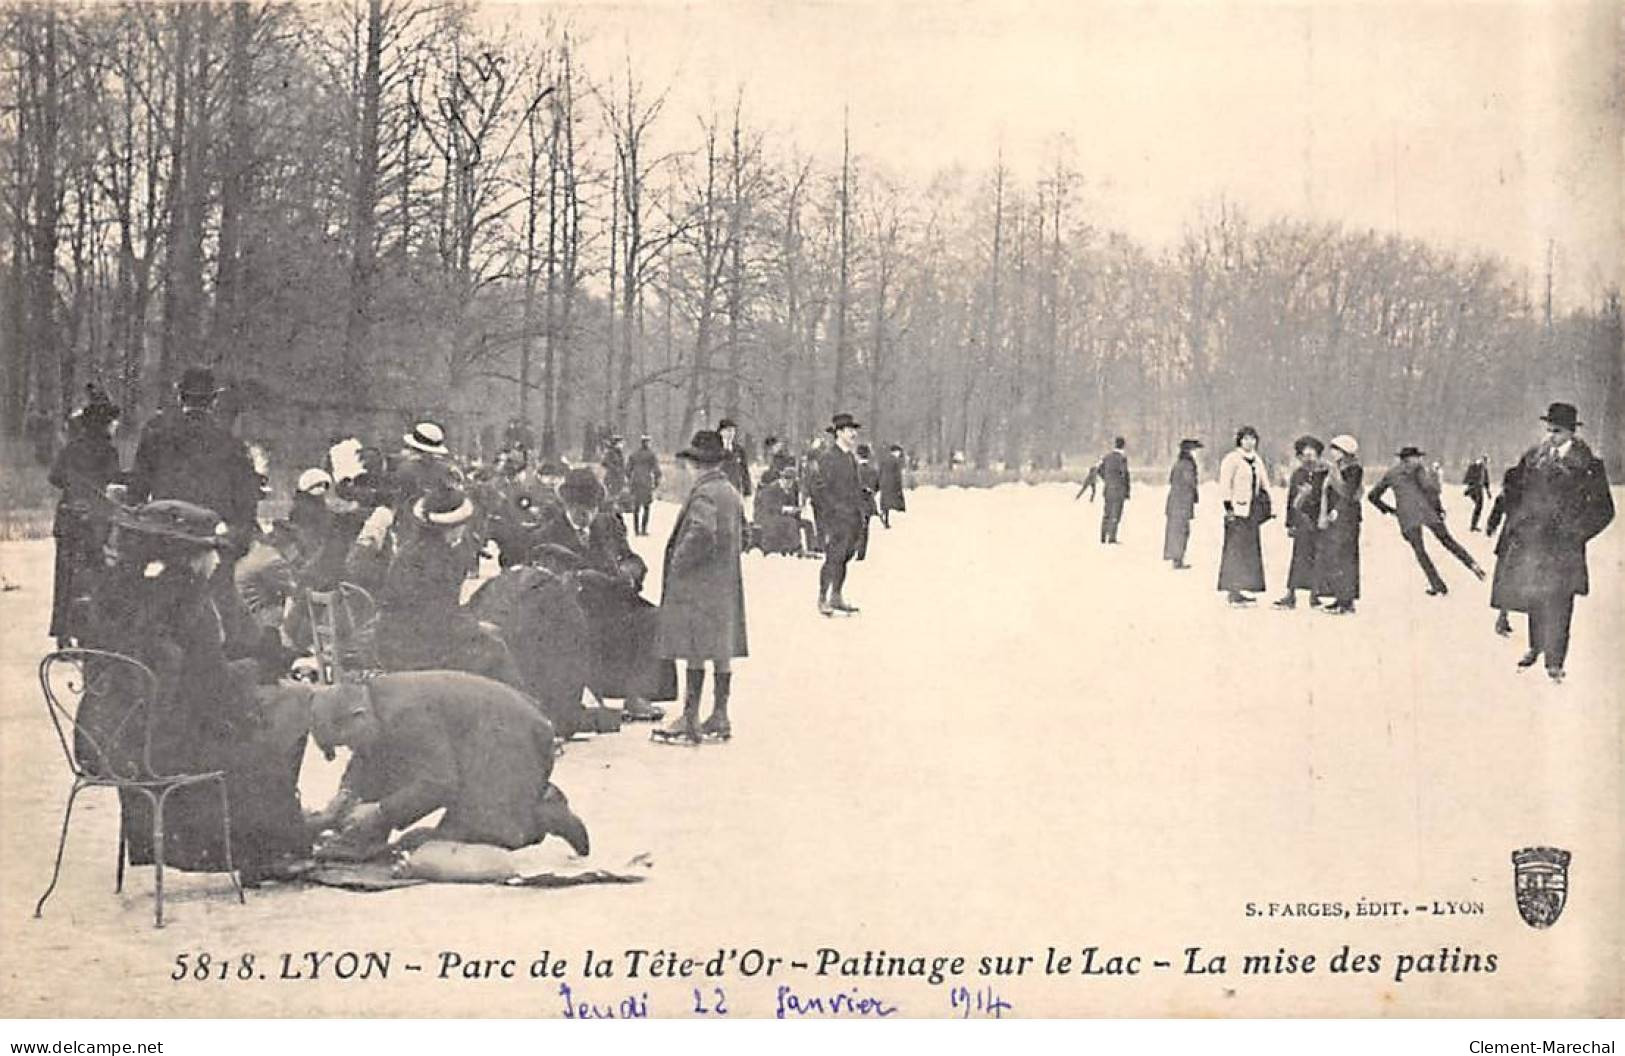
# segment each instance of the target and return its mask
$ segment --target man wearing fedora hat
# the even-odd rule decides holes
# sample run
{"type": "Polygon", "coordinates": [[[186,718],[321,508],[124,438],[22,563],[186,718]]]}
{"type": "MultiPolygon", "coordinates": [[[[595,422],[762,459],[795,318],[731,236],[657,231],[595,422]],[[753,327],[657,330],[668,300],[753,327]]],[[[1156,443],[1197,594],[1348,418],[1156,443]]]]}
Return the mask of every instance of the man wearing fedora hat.
{"type": "Polygon", "coordinates": [[[1200,440],[1186,438],[1181,440],[1178,454],[1169,474],[1169,490],[1165,505],[1166,523],[1163,559],[1171,562],[1174,569],[1183,570],[1189,567],[1184,561],[1195,507],[1199,501],[1199,479],[1194,453],[1203,446],[1200,440]]]}
{"type": "Polygon", "coordinates": [[[468,560],[459,550],[467,524],[474,515],[474,506],[461,490],[443,485],[414,501],[411,514],[417,529],[391,562],[378,595],[377,647],[380,661],[385,670],[455,669],[485,675],[518,687],[524,683],[499,632],[479,622],[461,603],[462,588],[469,571],[468,560]]]}
{"type": "Polygon", "coordinates": [[[1451,534],[1445,524],[1439,483],[1423,463],[1424,451],[1407,444],[1396,454],[1399,461],[1390,468],[1368,495],[1369,503],[1387,515],[1397,515],[1402,536],[1410,546],[1429,584],[1426,593],[1434,597],[1448,594],[1448,588],[1425,549],[1423,530],[1431,531],[1441,544],[1480,580],[1485,578],[1485,572],[1472,556],[1451,534]],[[1382,497],[1391,491],[1395,497],[1393,506],[1384,502],[1382,497]]]}
{"type": "Polygon", "coordinates": [[[819,454],[816,478],[811,484],[816,515],[824,549],[824,560],[820,573],[819,612],[825,616],[856,613],[858,609],[845,601],[843,591],[849,563],[855,554],[865,525],[868,502],[863,486],[855,450],[861,424],[844,411],[833,416],[829,430],[835,441],[819,454]]]}
{"type": "Polygon", "coordinates": [[[695,744],[706,738],[724,740],[732,736],[728,708],[731,697],[731,659],[748,656],[744,591],[740,560],[744,514],[742,499],[723,469],[729,458],[719,433],[701,429],[678,456],[689,489],[665,550],[656,650],[660,657],[685,660],[683,711],[670,725],[656,729],[652,735],[659,744],[695,744]],[[715,677],[712,714],[701,724],[699,714],[707,660],[712,664],[715,677]]]}
{"type": "Polygon", "coordinates": [[[1613,520],[1614,508],[1604,464],[1575,433],[1581,424],[1575,406],[1554,401],[1543,417],[1548,436],[1524,454],[1516,467],[1515,498],[1509,500],[1497,550],[1499,556],[1491,598],[1492,608],[1528,613],[1528,648],[1517,667],[1527,670],[1544,657],[1547,674],[1556,682],[1564,680],[1575,596],[1590,592],[1585,546],[1613,520]]]}

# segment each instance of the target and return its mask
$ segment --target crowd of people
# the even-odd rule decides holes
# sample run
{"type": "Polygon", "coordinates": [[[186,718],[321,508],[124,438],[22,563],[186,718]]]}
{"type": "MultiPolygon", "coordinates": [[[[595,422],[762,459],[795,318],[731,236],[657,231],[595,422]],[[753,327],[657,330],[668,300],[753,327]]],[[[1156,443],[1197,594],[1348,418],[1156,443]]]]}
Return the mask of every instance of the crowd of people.
{"type": "MultiPolygon", "coordinates": [[[[628,457],[622,436],[608,436],[596,466],[537,456],[522,443],[507,445],[488,463],[456,457],[437,422],[417,422],[391,452],[350,437],[333,444],[322,464],[297,471],[286,517],[261,524],[269,468],[213,414],[218,388],[208,369],[184,371],[175,403],[146,427],[127,471],[112,441],[120,410],[92,386],[50,474],[61,493],[52,634],[60,647],[104,650],[137,659],[157,674],[155,767],[224,769],[229,776],[230,847],[222,839],[219,801],[178,791],[166,817],[165,860],[184,869],[238,869],[249,882],[296,874],[316,855],[356,860],[430,838],[518,847],[555,834],[585,854],[588,831],[551,780],[555,747],[574,736],[667,719],[661,704],[680,700],[680,713],[651,732],[656,744],[697,745],[731,739],[732,662],[749,652],[741,555],[750,550],[821,557],[819,612],[856,613],[842,592],[848,563],[866,556],[869,522],[904,509],[900,447],[874,464],[851,415],[839,415],[799,460],[770,437],[759,479],[730,419],[696,433],[666,470],[647,435],[628,457]],[[342,745],[352,753],[338,797],[324,809],[301,812],[296,787],[307,734],[330,757],[342,745]],[[629,540],[648,534],[655,495],[673,487],[682,502],[664,551],[660,600],[642,596],[647,567],[629,540]],[[442,808],[445,816],[433,829],[411,827],[442,808]],[[700,718],[708,676],[712,710],[700,718]]],[[[122,805],[131,862],[153,861],[151,821],[134,795],[122,805]]],[[[120,741],[122,702],[109,696],[81,707],[80,728],[120,741]]]]}
{"type": "MultiPolygon", "coordinates": [[[[1582,424],[1572,403],[1553,402],[1541,419],[1545,435],[1505,471],[1498,495],[1492,485],[1488,454],[1473,459],[1461,480],[1473,508],[1469,532],[1478,533],[1485,504],[1493,499],[1483,530],[1496,538],[1493,578],[1452,534],[1446,524],[1441,467],[1413,444],[1400,447],[1387,471],[1367,491],[1357,438],[1343,433],[1326,442],[1307,434],[1295,440],[1283,520],[1292,547],[1284,592],[1272,606],[1294,610],[1302,593],[1311,607],[1338,617],[1354,613],[1361,588],[1360,546],[1364,504],[1394,518],[1422,573],[1429,597],[1449,594],[1449,586],[1428,552],[1424,541],[1428,533],[1478,580],[1492,579],[1490,599],[1497,634],[1511,635],[1510,612],[1527,615],[1528,645],[1517,666],[1524,671],[1542,661],[1553,682],[1564,681],[1575,597],[1590,591],[1585,545],[1613,520],[1614,508],[1605,465],[1576,433],[1582,424]]],[[[1232,607],[1250,607],[1266,589],[1261,527],[1277,517],[1256,429],[1242,425],[1217,470],[1217,494],[1225,517],[1217,586],[1232,607]]],[[[1200,499],[1197,439],[1183,439],[1168,477],[1163,559],[1184,571],[1191,524],[1200,499]]],[[[1116,437],[1110,450],[1090,468],[1076,497],[1104,493],[1099,542],[1114,545],[1131,485],[1124,438],[1116,437]]]]}

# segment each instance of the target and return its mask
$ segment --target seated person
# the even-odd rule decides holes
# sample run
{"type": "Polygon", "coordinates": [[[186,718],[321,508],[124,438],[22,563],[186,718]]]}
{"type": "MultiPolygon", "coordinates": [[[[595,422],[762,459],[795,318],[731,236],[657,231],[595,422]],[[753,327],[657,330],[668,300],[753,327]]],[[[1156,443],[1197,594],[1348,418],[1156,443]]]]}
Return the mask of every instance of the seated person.
{"type": "Polygon", "coordinates": [[[376,641],[379,663],[388,671],[439,669],[463,670],[492,677],[516,687],[524,683],[497,629],[479,622],[461,603],[461,593],[472,564],[462,545],[466,525],[473,515],[473,505],[460,490],[444,486],[416,500],[411,507],[416,529],[391,563],[377,597],[379,612],[376,641]]]}
{"type": "MultiPolygon", "coordinates": [[[[276,686],[255,686],[254,661],[228,662],[228,649],[239,651],[226,638],[209,583],[231,538],[227,527],[211,510],[178,500],[158,500],[118,516],[114,565],[95,596],[95,625],[86,645],[123,654],[145,663],[158,678],[157,712],[152,718],[151,765],[159,774],[226,770],[234,864],[249,883],[297,870],[310,851],[298,807],[297,782],[306,733],[301,701],[276,686]]],[[[224,871],[219,788],[200,784],[171,793],[165,809],[165,864],[190,871],[224,871]]],[[[104,747],[106,755],[91,765],[105,773],[130,776],[141,761],[145,727],[139,722],[122,723],[124,702],[88,694],[78,713],[81,733],[104,747]]],[[[122,822],[130,863],[140,865],[154,862],[151,810],[146,796],[121,794],[122,822]]]]}
{"type": "Polygon", "coordinates": [[[664,714],[648,701],[676,699],[675,666],[654,654],[657,607],[638,595],[648,568],[631,548],[623,520],[606,502],[605,490],[591,469],[580,467],[570,470],[558,491],[563,507],[546,521],[537,536],[538,544],[532,552],[532,561],[556,573],[574,573],[593,640],[594,662],[588,685],[600,699],[624,698],[623,718],[632,721],[654,721],[664,714]]]}
{"type": "Polygon", "coordinates": [[[771,470],[765,472],[754,499],[753,513],[756,541],[764,554],[800,554],[803,544],[796,476],[794,468],[784,467],[777,471],[771,470]]]}
{"type": "Polygon", "coordinates": [[[336,857],[364,858],[383,847],[393,830],[404,830],[436,810],[446,810],[438,826],[406,834],[400,845],[409,848],[431,839],[486,844],[515,850],[538,842],[548,835],[560,836],[581,856],[589,853],[588,831],[550,780],[554,761],[554,729],[532,700],[509,686],[465,673],[440,671],[381,675],[364,684],[351,683],[311,689],[310,734],[330,760],[336,747],[349,746],[352,754],[335,801],[306,820],[313,831],[337,830],[336,857]]]}

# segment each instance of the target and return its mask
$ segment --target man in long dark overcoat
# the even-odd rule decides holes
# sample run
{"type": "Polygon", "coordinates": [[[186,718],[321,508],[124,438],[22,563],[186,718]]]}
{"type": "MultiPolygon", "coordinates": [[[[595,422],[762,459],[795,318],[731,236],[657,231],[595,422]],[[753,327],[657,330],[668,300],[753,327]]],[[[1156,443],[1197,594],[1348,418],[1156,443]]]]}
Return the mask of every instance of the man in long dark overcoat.
{"type": "Polygon", "coordinates": [[[732,734],[728,710],[731,694],[731,660],[748,655],[744,592],[740,558],[744,519],[743,500],[722,469],[729,457],[717,432],[700,430],[678,457],[692,483],[665,550],[657,642],[658,656],[685,660],[684,712],[669,725],[654,731],[654,740],[663,743],[696,743],[704,737],[726,739],[732,734]],[[712,714],[700,724],[699,713],[707,660],[711,662],[715,677],[712,714]]]}
{"type": "Polygon", "coordinates": [[[1529,646],[1518,668],[1530,668],[1544,656],[1547,673],[1556,682],[1564,678],[1575,596],[1590,592],[1585,546],[1614,519],[1614,506],[1604,464],[1575,433],[1580,424],[1574,405],[1553,402],[1542,420],[1547,423],[1548,437],[1524,454],[1518,465],[1518,497],[1510,503],[1498,548],[1499,559],[1490,602],[1495,608],[1528,613],[1529,646]]]}
{"type": "Polygon", "coordinates": [[[1120,436],[1115,438],[1113,448],[1103,456],[1100,465],[1100,477],[1103,487],[1104,502],[1100,530],[1100,543],[1118,544],[1117,535],[1125,504],[1130,497],[1131,483],[1125,450],[1126,440],[1120,436]]]}
{"type": "Polygon", "coordinates": [[[824,560],[820,575],[819,611],[827,616],[836,612],[853,613],[859,611],[844,599],[844,586],[848,565],[855,554],[863,532],[869,501],[864,491],[855,452],[857,435],[862,426],[849,414],[841,413],[834,416],[831,427],[836,442],[822,449],[818,457],[816,478],[810,482],[816,518],[824,549],[824,560]]]}
{"type": "Polygon", "coordinates": [[[649,523],[653,499],[660,484],[662,473],[657,455],[652,449],[650,437],[644,434],[641,438],[639,448],[632,453],[628,461],[628,481],[632,506],[634,534],[645,537],[649,532],[649,523]]]}

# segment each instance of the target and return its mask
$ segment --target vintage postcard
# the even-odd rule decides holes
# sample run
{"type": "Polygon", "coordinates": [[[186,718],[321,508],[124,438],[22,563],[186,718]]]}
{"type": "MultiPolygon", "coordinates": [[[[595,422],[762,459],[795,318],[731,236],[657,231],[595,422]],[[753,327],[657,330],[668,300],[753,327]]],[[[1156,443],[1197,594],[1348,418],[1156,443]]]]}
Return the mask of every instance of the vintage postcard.
{"type": "Polygon", "coordinates": [[[1230,3],[565,0],[226,0],[203,3],[11,3],[0,7],[0,429],[0,1016],[861,1019],[1116,1017],[1618,1017],[1623,1011],[1625,536],[1614,519],[1625,452],[1620,7],[1598,3],[1230,3]]]}

